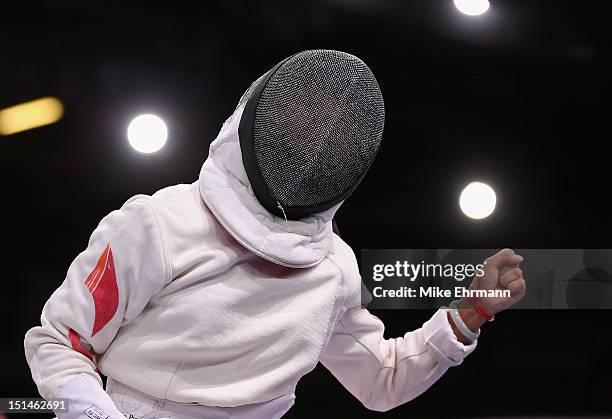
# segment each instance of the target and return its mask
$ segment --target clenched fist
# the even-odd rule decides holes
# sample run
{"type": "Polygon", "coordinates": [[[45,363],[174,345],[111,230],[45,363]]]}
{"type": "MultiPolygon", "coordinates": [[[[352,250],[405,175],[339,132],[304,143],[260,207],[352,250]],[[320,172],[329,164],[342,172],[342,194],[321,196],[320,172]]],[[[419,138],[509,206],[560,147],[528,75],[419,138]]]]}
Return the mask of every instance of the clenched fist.
{"type": "MultiPolygon", "coordinates": [[[[499,291],[508,291],[506,295],[500,296],[470,297],[462,298],[458,304],[460,317],[468,328],[475,332],[486,322],[486,316],[492,316],[516,304],[524,295],[526,291],[526,284],[519,266],[523,260],[522,256],[516,254],[510,249],[504,249],[486,260],[483,265],[483,274],[475,276],[470,286],[470,290],[499,291]]],[[[448,318],[454,333],[460,341],[467,345],[471,340],[464,336],[451,319],[450,313],[448,318]]]]}
{"type": "Polygon", "coordinates": [[[503,249],[503,250],[485,260],[483,264],[483,275],[474,277],[469,290],[497,290],[501,291],[505,290],[509,291],[509,296],[475,297],[468,298],[459,306],[481,307],[488,315],[493,315],[502,311],[517,303],[524,296],[526,289],[526,284],[521,270],[519,264],[523,261],[523,257],[516,254],[512,249],[503,249]]]}

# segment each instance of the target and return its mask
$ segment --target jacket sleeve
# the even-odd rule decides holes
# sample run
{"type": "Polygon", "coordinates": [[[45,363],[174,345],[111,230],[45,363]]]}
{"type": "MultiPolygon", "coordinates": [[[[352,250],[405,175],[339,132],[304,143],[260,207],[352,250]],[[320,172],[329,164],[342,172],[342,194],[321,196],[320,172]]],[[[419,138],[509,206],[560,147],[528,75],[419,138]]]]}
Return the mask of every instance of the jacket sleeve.
{"type": "Polygon", "coordinates": [[[171,274],[159,228],[149,202],[150,197],[135,197],[118,210],[112,212],[102,220],[92,235],[85,251],[78,255],[69,268],[64,282],[52,295],[44,306],[40,325],[28,331],[24,342],[26,358],[39,391],[44,398],[70,398],[70,413],[58,414],[59,418],[84,418],[96,417],[123,418],[102,387],[102,382],[96,368],[96,358],[103,354],[112,342],[120,327],[129,322],[143,310],[149,299],[169,281],[171,274]]]}
{"type": "Polygon", "coordinates": [[[386,411],[411,400],[424,392],[446,372],[449,367],[459,365],[466,356],[474,350],[476,342],[466,346],[457,340],[447,320],[446,310],[440,309],[421,328],[394,339],[383,339],[384,325],[380,320],[361,307],[356,307],[346,311],[339,320],[327,346],[322,354],[321,361],[346,388],[370,410],[386,411]]]}

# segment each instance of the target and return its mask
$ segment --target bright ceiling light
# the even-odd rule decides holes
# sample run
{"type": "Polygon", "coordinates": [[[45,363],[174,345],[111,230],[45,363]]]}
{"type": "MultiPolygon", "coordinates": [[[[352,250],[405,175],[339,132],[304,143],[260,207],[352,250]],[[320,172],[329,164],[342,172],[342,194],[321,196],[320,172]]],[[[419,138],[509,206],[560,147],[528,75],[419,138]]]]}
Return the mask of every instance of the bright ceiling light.
{"type": "Polygon", "coordinates": [[[24,103],[4,109],[0,111],[0,135],[9,135],[39,127],[57,122],[63,115],[63,105],[59,99],[50,97],[43,98],[24,103]]]}
{"type": "Polygon", "coordinates": [[[473,182],[465,187],[460,196],[459,201],[460,208],[467,217],[474,219],[482,219],[487,217],[492,214],[496,206],[496,195],[493,189],[489,185],[479,182],[473,182]]]}
{"type": "Polygon", "coordinates": [[[454,0],[454,3],[457,9],[462,13],[471,16],[475,16],[480,15],[484,13],[489,9],[490,5],[488,0],[454,0]]]}
{"type": "Polygon", "coordinates": [[[158,116],[150,114],[144,114],[138,116],[130,122],[127,132],[128,140],[131,146],[137,151],[141,153],[152,153],[160,150],[165,144],[167,140],[168,132],[165,122],[158,116]]]}

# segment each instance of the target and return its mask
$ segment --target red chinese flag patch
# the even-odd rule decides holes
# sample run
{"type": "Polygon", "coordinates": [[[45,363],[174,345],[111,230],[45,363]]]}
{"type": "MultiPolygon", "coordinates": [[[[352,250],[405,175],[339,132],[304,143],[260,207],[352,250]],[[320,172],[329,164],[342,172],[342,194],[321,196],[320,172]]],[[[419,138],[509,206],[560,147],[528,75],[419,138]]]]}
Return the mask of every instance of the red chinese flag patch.
{"type": "Polygon", "coordinates": [[[112,319],[116,312],[118,307],[118,289],[115,271],[113,256],[110,244],[108,244],[91,273],[87,277],[85,284],[92,295],[94,301],[95,311],[95,318],[92,333],[92,337],[99,331],[112,319]]]}
{"type": "Polygon", "coordinates": [[[72,348],[84,355],[92,361],[95,362],[95,359],[92,353],[83,346],[81,342],[80,337],[77,332],[70,328],[69,333],[69,338],[71,342],[72,348]]]}

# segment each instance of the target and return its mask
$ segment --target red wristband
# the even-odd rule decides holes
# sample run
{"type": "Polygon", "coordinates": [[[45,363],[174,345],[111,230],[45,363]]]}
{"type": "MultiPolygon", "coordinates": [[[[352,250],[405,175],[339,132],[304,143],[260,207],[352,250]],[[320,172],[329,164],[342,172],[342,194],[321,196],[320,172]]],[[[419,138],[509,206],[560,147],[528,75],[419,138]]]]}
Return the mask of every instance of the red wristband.
{"type": "Polygon", "coordinates": [[[488,321],[492,321],[494,320],[494,316],[487,313],[482,307],[478,306],[477,306],[474,308],[476,312],[482,316],[488,321]]]}

